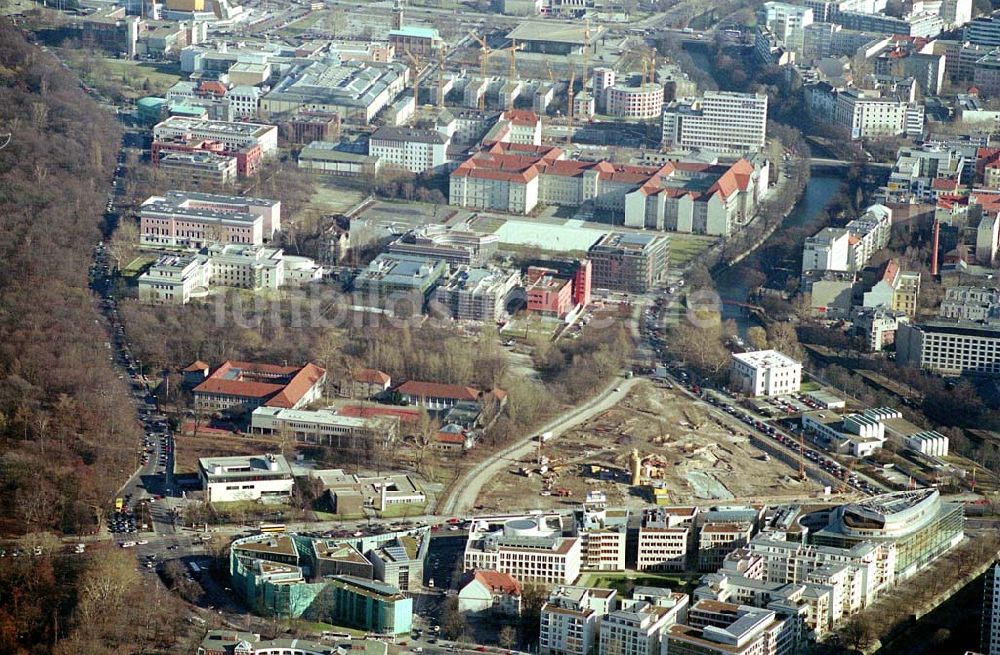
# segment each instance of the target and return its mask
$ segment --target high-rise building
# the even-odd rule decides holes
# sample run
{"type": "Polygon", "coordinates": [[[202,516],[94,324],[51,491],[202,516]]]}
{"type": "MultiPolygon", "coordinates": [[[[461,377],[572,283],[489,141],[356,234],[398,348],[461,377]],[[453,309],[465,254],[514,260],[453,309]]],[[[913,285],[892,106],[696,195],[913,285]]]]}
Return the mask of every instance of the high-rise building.
{"type": "Polygon", "coordinates": [[[761,149],[765,144],[768,100],[766,95],[718,91],[707,91],[700,99],[675,101],[666,107],[663,112],[662,137],[663,145],[682,148],[699,148],[723,152],[749,152],[761,149]]]}
{"type": "Polygon", "coordinates": [[[804,36],[804,28],[813,23],[813,10],[809,7],[781,2],[765,2],[758,10],[758,23],[766,25],[774,35],[780,39],[788,49],[801,53],[803,48],[804,36]]]}
{"type": "Polygon", "coordinates": [[[984,589],[981,630],[980,649],[984,655],[1000,655],[1000,562],[993,565],[986,573],[984,577],[984,589]]]}

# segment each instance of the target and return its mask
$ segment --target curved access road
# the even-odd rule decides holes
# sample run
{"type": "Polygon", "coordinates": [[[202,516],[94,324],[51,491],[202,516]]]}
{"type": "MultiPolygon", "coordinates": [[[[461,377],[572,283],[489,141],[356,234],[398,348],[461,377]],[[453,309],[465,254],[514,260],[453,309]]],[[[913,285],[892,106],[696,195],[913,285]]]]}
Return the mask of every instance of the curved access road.
{"type": "MultiPolygon", "coordinates": [[[[536,448],[533,435],[519,440],[469,469],[457,480],[449,497],[438,505],[437,511],[438,515],[453,515],[464,516],[470,513],[485,482],[501,472],[512,461],[518,461],[531,453],[536,448]]],[[[628,379],[617,377],[606,388],[584,403],[569,409],[540,428],[534,434],[552,432],[554,438],[617,404],[641,378],[635,377],[628,379]]]]}

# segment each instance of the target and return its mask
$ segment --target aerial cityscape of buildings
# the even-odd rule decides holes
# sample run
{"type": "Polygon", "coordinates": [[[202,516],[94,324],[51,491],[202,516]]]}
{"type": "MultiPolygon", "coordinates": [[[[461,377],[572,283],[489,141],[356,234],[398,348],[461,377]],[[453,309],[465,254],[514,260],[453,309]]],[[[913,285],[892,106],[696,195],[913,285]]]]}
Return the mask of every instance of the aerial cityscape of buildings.
{"type": "Polygon", "coordinates": [[[874,645],[1000,655],[1000,581],[995,502],[1000,483],[1000,282],[1000,11],[973,0],[820,0],[636,3],[601,0],[395,1],[351,6],[325,1],[84,0],[6,6],[0,33],[20,41],[0,58],[0,90],[17,100],[0,113],[0,148],[33,182],[0,184],[58,207],[68,223],[38,232],[27,215],[9,219],[7,240],[18,252],[39,251],[54,270],[18,258],[0,286],[25,296],[9,303],[0,423],[10,516],[0,547],[0,593],[21,601],[44,557],[78,558],[39,571],[67,588],[20,612],[0,609],[1,641],[15,653],[94,646],[108,635],[87,624],[122,622],[120,652],[180,649],[200,655],[388,655],[493,652],[550,655],[793,655],[874,652],[874,645]],[[181,618],[155,629],[124,613],[147,599],[181,618]],[[87,131],[69,115],[67,98],[84,99],[110,120],[87,131]],[[103,562],[122,571],[120,595],[96,591],[103,562]],[[86,198],[97,197],[100,232],[65,227],[91,220],[86,198]],[[30,151],[68,135],[86,145],[30,151]],[[73,268],[90,245],[79,276],[89,287],[75,295],[73,268]],[[67,74],[80,88],[50,88],[67,74]]]}

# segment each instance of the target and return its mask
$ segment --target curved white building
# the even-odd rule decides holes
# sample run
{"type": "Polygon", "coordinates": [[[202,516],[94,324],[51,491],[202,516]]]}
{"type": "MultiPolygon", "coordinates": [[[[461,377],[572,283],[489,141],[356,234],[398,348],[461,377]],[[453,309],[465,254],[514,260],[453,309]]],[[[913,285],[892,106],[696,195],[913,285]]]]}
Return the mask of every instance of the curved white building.
{"type": "Polygon", "coordinates": [[[614,117],[643,119],[658,118],[662,115],[663,101],[663,86],[656,83],[647,83],[634,86],[622,83],[613,85],[604,91],[606,102],[607,114],[614,117]]]}
{"type": "Polygon", "coordinates": [[[942,502],[939,491],[931,488],[883,494],[838,507],[831,513],[828,525],[810,538],[810,543],[845,547],[863,541],[891,541],[896,544],[897,552],[895,577],[899,580],[909,578],[939,556],[959,543],[964,538],[964,515],[962,504],[942,502]]]}

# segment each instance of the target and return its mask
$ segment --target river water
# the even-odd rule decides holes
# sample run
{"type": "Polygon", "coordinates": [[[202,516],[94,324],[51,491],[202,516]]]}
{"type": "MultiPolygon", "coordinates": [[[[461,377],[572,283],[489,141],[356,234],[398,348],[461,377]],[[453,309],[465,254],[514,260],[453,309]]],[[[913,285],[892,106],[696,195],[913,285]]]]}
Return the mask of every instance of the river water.
{"type": "MultiPolygon", "coordinates": [[[[838,192],[843,181],[841,178],[827,174],[811,176],[804,192],[798,203],[794,206],[782,223],[782,227],[799,227],[809,222],[821,211],[838,192]]],[[[723,320],[731,319],[735,321],[741,336],[745,336],[747,328],[753,324],[746,310],[732,301],[745,302],[749,292],[748,286],[739,266],[722,271],[714,277],[717,293],[724,299],[723,310],[723,320]]]]}

